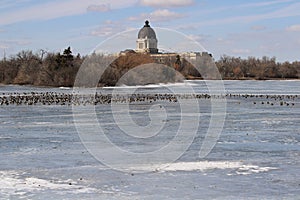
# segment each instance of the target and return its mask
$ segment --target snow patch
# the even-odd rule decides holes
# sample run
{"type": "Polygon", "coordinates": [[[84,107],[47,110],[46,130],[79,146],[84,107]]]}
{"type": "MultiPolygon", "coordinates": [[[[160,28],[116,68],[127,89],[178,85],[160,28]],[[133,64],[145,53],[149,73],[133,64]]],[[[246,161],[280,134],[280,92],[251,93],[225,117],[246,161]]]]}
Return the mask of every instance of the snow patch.
{"type": "Polygon", "coordinates": [[[238,175],[249,175],[255,173],[268,172],[268,171],[277,169],[279,168],[269,167],[261,167],[253,165],[243,165],[243,166],[239,168],[236,172],[238,175]]]}
{"type": "Polygon", "coordinates": [[[64,180],[58,181],[46,180],[34,177],[25,177],[25,173],[19,173],[16,171],[0,171],[0,192],[2,196],[7,197],[14,195],[25,195],[28,193],[46,190],[52,190],[63,191],[67,193],[79,194],[80,193],[92,193],[98,191],[94,188],[88,187],[81,185],[74,181],[70,180],[64,180]]]}
{"type": "Polygon", "coordinates": [[[140,171],[151,171],[164,172],[185,171],[199,171],[203,172],[208,170],[219,169],[234,169],[236,170],[236,174],[241,175],[248,175],[254,173],[269,172],[267,171],[273,170],[278,168],[270,167],[262,167],[254,165],[246,165],[241,162],[237,161],[200,161],[198,162],[181,162],[164,164],[156,165],[143,165],[136,167],[135,166],[135,170],[140,171]]]}

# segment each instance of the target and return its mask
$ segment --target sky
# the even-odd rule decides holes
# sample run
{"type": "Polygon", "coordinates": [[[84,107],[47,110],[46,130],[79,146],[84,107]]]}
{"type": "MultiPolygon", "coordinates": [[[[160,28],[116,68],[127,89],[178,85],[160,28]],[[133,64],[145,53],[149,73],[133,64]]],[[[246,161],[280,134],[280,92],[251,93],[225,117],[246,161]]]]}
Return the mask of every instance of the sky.
{"type": "MultiPolygon", "coordinates": [[[[217,59],[224,55],[246,58],[252,56],[261,58],[262,56],[275,57],[279,62],[300,60],[300,0],[251,0],[245,1],[237,0],[139,0],[44,0],[0,0],[0,59],[14,55],[23,50],[31,50],[38,54],[42,49],[48,52],[61,52],[70,45],[74,54],[88,55],[98,45],[117,34],[127,31],[133,31],[137,36],[137,30],[144,26],[144,20],[149,20],[151,26],[155,30],[163,28],[179,32],[200,44],[217,59]]],[[[163,39],[157,34],[159,45],[163,39]]],[[[135,49],[135,40],[130,48],[135,49]]]]}

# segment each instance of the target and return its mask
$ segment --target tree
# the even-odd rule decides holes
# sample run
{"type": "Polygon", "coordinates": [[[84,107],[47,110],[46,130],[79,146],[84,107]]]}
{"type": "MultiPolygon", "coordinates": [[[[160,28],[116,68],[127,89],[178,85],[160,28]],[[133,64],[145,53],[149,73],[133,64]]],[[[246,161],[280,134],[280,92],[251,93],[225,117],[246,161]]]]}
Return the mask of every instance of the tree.
{"type": "Polygon", "coordinates": [[[36,78],[41,66],[40,60],[38,56],[38,55],[33,54],[32,51],[21,51],[21,52],[17,54],[17,62],[20,67],[19,68],[17,75],[14,80],[13,83],[16,84],[27,84],[34,85],[36,78]]]}

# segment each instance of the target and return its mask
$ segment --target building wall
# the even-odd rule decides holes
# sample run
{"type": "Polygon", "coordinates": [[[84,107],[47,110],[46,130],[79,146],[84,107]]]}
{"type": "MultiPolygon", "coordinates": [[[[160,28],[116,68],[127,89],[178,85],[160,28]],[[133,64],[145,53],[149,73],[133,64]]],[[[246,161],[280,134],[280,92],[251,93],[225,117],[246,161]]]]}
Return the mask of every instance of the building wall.
{"type": "Polygon", "coordinates": [[[157,44],[158,43],[156,39],[148,38],[144,38],[146,39],[137,39],[136,44],[136,52],[143,53],[158,53],[157,44]]]}

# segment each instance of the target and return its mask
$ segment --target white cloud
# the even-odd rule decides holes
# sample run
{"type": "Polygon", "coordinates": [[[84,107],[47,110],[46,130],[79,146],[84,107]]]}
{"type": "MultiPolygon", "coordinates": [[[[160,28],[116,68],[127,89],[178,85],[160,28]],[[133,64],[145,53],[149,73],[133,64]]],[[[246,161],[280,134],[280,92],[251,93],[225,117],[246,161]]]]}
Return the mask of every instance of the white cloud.
{"type": "Polygon", "coordinates": [[[12,8],[16,6],[25,5],[27,3],[33,1],[31,0],[1,0],[0,9],[7,9],[12,8]]]}
{"type": "Polygon", "coordinates": [[[272,1],[266,1],[262,2],[248,3],[236,6],[239,7],[259,7],[270,6],[276,4],[280,4],[295,1],[293,0],[276,0],[272,1]]]}
{"type": "MultiPolygon", "coordinates": [[[[272,1],[258,2],[252,3],[234,4],[227,6],[222,6],[220,7],[216,6],[215,8],[202,10],[199,14],[204,15],[202,16],[214,13],[219,13],[230,10],[237,10],[255,8],[266,7],[268,6],[291,2],[296,1],[294,0],[276,0],[272,1]]],[[[203,4],[202,7],[204,7],[207,5],[203,4]]],[[[203,0],[202,4],[204,2],[203,0]]]]}
{"type": "Polygon", "coordinates": [[[265,30],[266,28],[266,26],[262,26],[258,25],[256,26],[252,26],[251,29],[257,31],[265,30]]]}
{"type": "Polygon", "coordinates": [[[6,44],[0,44],[0,49],[8,49],[10,47],[6,44]]]}
{"type": "Polygon", "coordinates": [[[293,25],[286,28],[287,31],[300,32],[300,24],[296,24],[298,25],[293,25]]]}
{"type": "Polygon", "coordinates": [[[200,35],[188,35],[188,37],[192,40],[198,41],[203,39],[202,38],[200,35]]]}
{"type": "Polygon", "coordinates": [[[234,49],[233,48],[232,53],[237,54],[243,54],[250,55],[248,54],[252,52],[248,49],[234,49]]]}
{"type": "Polygon", "coordinates": [[[191,34],[190,35],[186,35],[192,40],[194,40],[198,42],[202,42],[207,40],[210,36],[209,35],[199,34],[195,35],[191,34]]]}
{"type": "Polygon", "coordinates": [[[124,31],[126,29],[122,23],[117,21],[106,20],[101,26],[96,27],[92,27],[92,31],[90,31],[90,35],[95,36],[104,37],[111,36],[117,33],[124,31]]]}
{"type": "Polygon", "coordinates": [[[189,6],[193,4],[194,2],[194,0],[140,0],[140,4],[145,6],[158,7],[176,7],[189,6]]]}
{"type": "Polygon", "coordinates": [[[264,15],[262,15],[262,19],[266,19],[281,18],[288,17],[299,16],[300,14],[299,12],[300,8],[300,3],[294,3],[288,6],[271,13],[264,15]]]}
{"type": "Polygon", "coordinates": [[[171,11],[170,11],[167,9],[161,9],[157,10],[153,11],[155,12],[147,13],[143,13],[139,16],[135,17],[130,17],[129,20],[136,21],[144,20],[145,19],[149,19],[151,21],[168,21],[178,19],[184,17],[184,15],[182,14],[171,11]]]}
{"type": "Polygon", "coordinates": [[[29,39],[16,39],[12,40],[3,40],[2,39],[1,44],[3,44],[7,46],[15,45],[22,46],[28,45],[32,43],[31,42],[29,39]]]}
{"type": "Polygon", "coordinates": [[[0,49],[2,50],[6,50],[4,51],[8,54],[6,55],[10,55],[14,49],[18,49],[21,46],[27,46],[32,44],[32,40],[31,42],[29,39],[15,39],[11,40],[1,40],[0,43],[0,49]]]}
{"type": "Polygon", "coordinates": [[[219,43],[217,44],[227,45],[228,46],[232,45],[233,41],[231,38],[225,38],[227,39],[223,38],[217,38],[217,40],[215,40],[219,43]]]}
{"type": "Polygon", "coordinates": [[[98,5],[92,4],[94,5],[89,5],[87,9],[87,11],[96,12],[106,12],[110,10],[110,4],[102,4],[98,5]]]}
{"type": "Polygon", "coordinates": [[[298,53],[300,49],[299,43],[299,32],[291,32],[279,30],[273,30],[271,31],[259,31],[255,32],[253,31],[237,33],[233,34],[229,34],[225,37],[219,39],[213,36],[207,39],[209,40],[203,42],[204,47],[208,49],[217,58],[224,54],[232,56],[240,56],[244,57],[253,56],[258,57],[267,56],[271,57],[275,56],[280,63],[287,60],[291,61],[299,59],[298,53]]]}
{"type": "MultiPolygon", "coordinates": [[[[83,14],[87,12],[87,8],[91,5],[98,5],[100,0],[84,0],[86,1],[78,0],[67,0],[65,1],[55,1],[34,5],[29,7],[25,7],[11,11],[3,12],[0,13],[0,25],[5,25],[24,21],[37,20],[46,20],[60,18],[60,17],[76,15],[83,14]]],[[[110,0],[112,1],[107,0],[103,0],[101,3],[104,5],[110,4],[110,9],[119,9],[129,7],[135,5],[137,2],[137,0],[128,0],[124,1],[110,0]]]]}
{"type": "Polygon", "coordinates": [[[151,13],[150,14],[150,18],[154,18],[158,20],[169,20],[183,17],[183,15],[178,13],[167,10],[168,9],[164,9],[162,10],[157,10],[151,13]]]}
{"type": "Polygon", "coordinates": [[[32,43],[28,40],[20,40],[16,41],[16,44],[19,45],[25,46],[30,44],[32,43]]]}
{"type": "MultiPolygon", "coordinates": [[[[188,24],[185,25],[181,27],[183,29],[190,26],[199,27],[208,25],[210,26],[215,25],[213,26],[220,25],[230,24],[239,23],[248,23],[252,22],[257,21],[272,19],[276,19],[289,17],[293,17],[300,16],[300,11],[299,13],[300,7],[300,3],[293,3],[289,5],[268,13],[251,15],[241,16],[237,16],[225,18],[220,18],[209,20],[204,20],[199,22],[188,24]]],[[[202,13],[198,13],[202,16],[204,14],[202,13]]],[[[241,4],[240,7],[242,6],[241,4]]]]}
{"type": "Polygon", "coordinates": [[[111,20],[107,20],[103,22],[106,24],[111,24],[115,23],[111,20]]]}
{"type": "Polygon", "coordinates": [[[96,29],[92,31],[91,30],[91,35],[94,36],[101,36],[99,37],[104,36],[108,36],[113,34],[114,30],[112,27],[101,27],[97,29],[96,29]]]}

